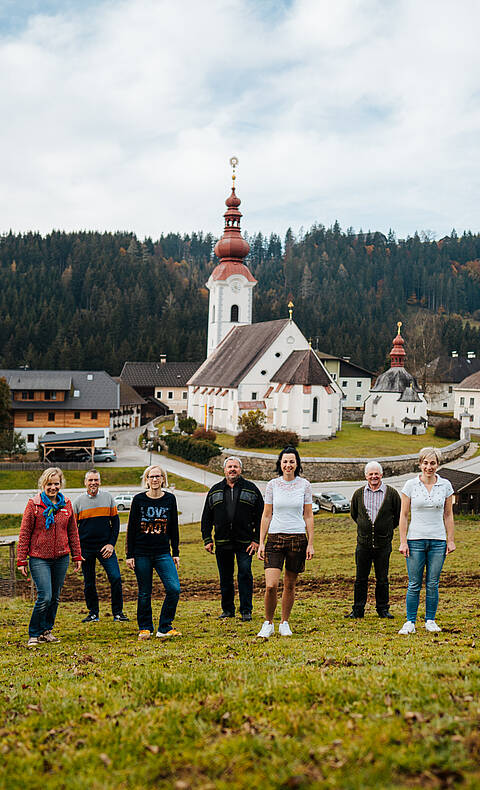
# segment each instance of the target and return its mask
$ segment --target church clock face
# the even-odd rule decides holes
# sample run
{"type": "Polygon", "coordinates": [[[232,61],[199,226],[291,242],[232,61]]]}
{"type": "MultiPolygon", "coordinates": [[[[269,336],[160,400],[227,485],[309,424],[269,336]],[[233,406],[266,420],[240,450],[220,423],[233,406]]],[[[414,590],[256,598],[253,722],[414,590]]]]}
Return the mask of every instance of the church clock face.
{"type": "Polygon", "coordinates": [[[236,293],[240,292],[241,288],[241,285],[239,281],[233,281],[230,287],[231,287],[232,292],[236,293]]]}
{"type": "Polygon", "coordinates": [[[287,338],[287,342],[288,344],[292,344],[296,341],[295,340],[293,336],[288,336],[287,338]]]}

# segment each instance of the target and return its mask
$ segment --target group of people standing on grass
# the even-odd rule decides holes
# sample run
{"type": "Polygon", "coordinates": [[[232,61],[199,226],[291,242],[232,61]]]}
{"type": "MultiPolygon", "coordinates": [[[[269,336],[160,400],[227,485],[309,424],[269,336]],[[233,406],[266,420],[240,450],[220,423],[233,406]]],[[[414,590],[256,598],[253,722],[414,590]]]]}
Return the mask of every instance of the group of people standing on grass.
{"type": "MultiPolygon", "coordinates": [[[[302,475],[301,461],[297,449],[289,446],[280,452],[276,465],[277,476],[267,483],[264,501],[258,486],[242,477],[242,461],[235,456],[225,459],[223,480],[213,486],[207,494],[200,525],[205,551],[215,554],[219,574],[222,607],[221,620],[235,617],[234,567],[237,561],[240,614],[243,621],[252,621],[253,578],[250,564],[255,553],[265,566],[265,619],[257,636],[267,639],[275,633],[274,621],[280,579],[285,566],[278,635],[291,636],[290,616],[294,603],[297,578],[314,555],[314,529],[311,485],[302,475]]],[[[406,483],[401,494],[383,482],[381,465],[373,461],[365,466],[366,483],[352,496],[351,515],[357,525],[356,572],[353,609],[346,617],[363,618],[372,563],[376,574],[376,606],[379,617],[393,618],[389,608],[388,572],[394,531],[398,525],[400,537],[399,551],[406,557],[409,582],[406,597],[407,619],[398,634],[414,634],[420,594],[426,570],[426,600],[425,629],[432,632],[441,631],[435,620],[438,603],[439,578],[446,555],[455,550],[452,485],[437,474],[440,458],[435,448],[425,447],[419,454],[420,474],[406,483]]],[[[105,569],[111,586],[113,621],[129,620],[123,611],[122,585],[115,545],[119,532],[119,519],[112,495],[100,490],[100,474],[92,469],[85,476],[86,491],[73,504],[60,492],[65,483],[61,469],[53,467],[43,472],[39,482],[40,493],[28,501],[20,529],[17,564],[24,576],[28,576],[27,561],[38,594],[29,625],[29,647],[59,640],[52,630],[71,553],[76,571],[83,571],[85,598],[89,612],[82,622],[98,622],[99,604],[94,575],[97,558],[105,569]]],[[[166,588],[156,636],[163,639],[182,635],[173,625],[180,593],[178,516],[175,496],[164,489],[167,477],[161,466],[153,465],[146,468],[142,478],[144,490],[133,498],[127,527],[126,566],[135,572],[138,586],[137,615],[139,640],[150,639],[155,632],[152,609],[152,585],[154,569],[166,588]]]]}

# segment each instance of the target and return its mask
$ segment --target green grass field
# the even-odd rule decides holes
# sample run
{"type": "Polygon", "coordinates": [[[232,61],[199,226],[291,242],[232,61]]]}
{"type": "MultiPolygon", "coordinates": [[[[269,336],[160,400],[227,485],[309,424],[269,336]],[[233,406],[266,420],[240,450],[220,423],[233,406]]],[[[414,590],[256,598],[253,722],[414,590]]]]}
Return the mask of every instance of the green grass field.
{"type": "MultiPolygon", "coordinates": [[[[115,486],[140,486],[144,467],[118,467],[111,466],[101,469],[102,487],[115,486]]],[[[6,470],[8,471],[0,471],[0,490],[19,489],[36,490],[38,479],[40,475],[38,471],[6,470]]],[[[168,473],[168,483],[175,486],[178,490],[196,492],[204,492],[209,489],[203,485],[172,473],[168,473]]],[[[84,484],[85,470],[66,470],[64,474],[68,488],[82,488],[84,484]]]]}
{"type": "MultiPolygon", "coordinates": [[[[353,457],[372,458],[416,453],[424,446],[444,447],[453,441],[434,436],[434,428],[428,428],[426,434],[419,436],[404,435],[385,431],[380,432],[362,428],[360,423],[343,422],[341,431],[337,432],[336,438],[331,440],[305,442],[301,442],[298,447],[299,452],[302,457],[353,457]]],[[[227,434],[217,434],[217,443],[228,448],[235,448],[234,437],[227,434]]],[[[254,450],[260,452],[274,454],[283,448],[269,448],[261,447],[254,450]]]]}
{"type": "MultiPolygon", "coordinates": [[[[255,636],[262,621],[262,565],[255,559],[254,622],[244,625],[237,619],[220,623],[216,562],[200,546],[198,524],[182,528],[181,559],[182,592],[175,625],[184,633],[180,640],[138,643],[135,616],[136,580],[121,561],[129,623],[113,623],[105,599],[99,625],[80,625],[85,610],[79,578],[69,572],[56,622],[62,642],[29,651],[25,648],[31,600],[2,598],[0,673],[0,787],[10,790],[67,788],[99,790],[157,788],[221,790],[311,788],[362,790],[366,788],[480,788],[478,564],[478,528],[476,520],[457,520],[457,552],[448,558],[443,572],[438,619],[444,631],[430,635],[420,626],[416,635],[401,638],[396,632],[403,622],[406,570],[395,541],[391,564],[391,600],[395,621],[378,620],[372,603],[361,622],[343,619],[352,602],[355,530],[349,517],[324,515],[316,518],[316,556],[301,579],[291,621],[294,637],[261,641],[255,636]]],[[[154,615],[159,615],[161,592],[159,584],[154,587],[154,615]]],[[[101,598],[108,598],[103,574],[99,574],[101,598]]]]}

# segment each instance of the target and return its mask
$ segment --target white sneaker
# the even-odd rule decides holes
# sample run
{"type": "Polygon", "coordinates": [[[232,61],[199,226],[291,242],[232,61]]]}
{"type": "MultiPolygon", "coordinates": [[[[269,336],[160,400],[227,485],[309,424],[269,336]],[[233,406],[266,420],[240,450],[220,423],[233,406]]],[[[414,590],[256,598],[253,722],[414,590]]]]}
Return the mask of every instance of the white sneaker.
{"type": "Polygon", "coordinates": [[[415,625],[414,623],[410,621],[406,621],[404,625],[402,627],[398,632],[398,634],[405,635],[412,634],[416,633],[415,625]]]}
{"type": "Polygon", "coordinates": [[[441,628],[438,626],[434,620],[426,620],[425,625],[425,629],[430,632],[440,632],[441,628]]]}
{"type": "Polygon", "coordinates": [[[288,621],[284,621],[279,624],[279,634],[282,636],[291,636],[292,634],[288,621]]]}
{"type": "Polygon", "coordinates": [[[264,622],[261,629],[257,635],[259,637],[264,638],[268,638],[274,634],[274,624],[269,622],[270,621],[264,621],[264,622]]]}

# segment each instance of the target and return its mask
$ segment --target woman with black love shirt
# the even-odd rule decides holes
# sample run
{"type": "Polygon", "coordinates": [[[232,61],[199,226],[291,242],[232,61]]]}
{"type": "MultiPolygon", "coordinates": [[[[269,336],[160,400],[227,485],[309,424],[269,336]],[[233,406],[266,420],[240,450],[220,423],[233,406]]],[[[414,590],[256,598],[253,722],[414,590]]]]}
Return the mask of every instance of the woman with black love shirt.
{"type": "Polygon", "coordinates": [[[133,498],[128,522],[126,544],[127,567],[135,571],[138,584],[137,617],[139,631],[138,640],[148,639],[154,634],[151,597],[152,593],[153,570],[155,569],[165,588],[166,595],[163,603],[156,635],[159,638],[168,638],[182,635],[172,626],[180,593],[180,584],[177,570],[179,566],[179,536],[177,506],[175,496],[161,488],[166,482],[166,474],[161,467],[154,465],[146,468],[142,478],[146,491],[138,494],[133,498]]]}

